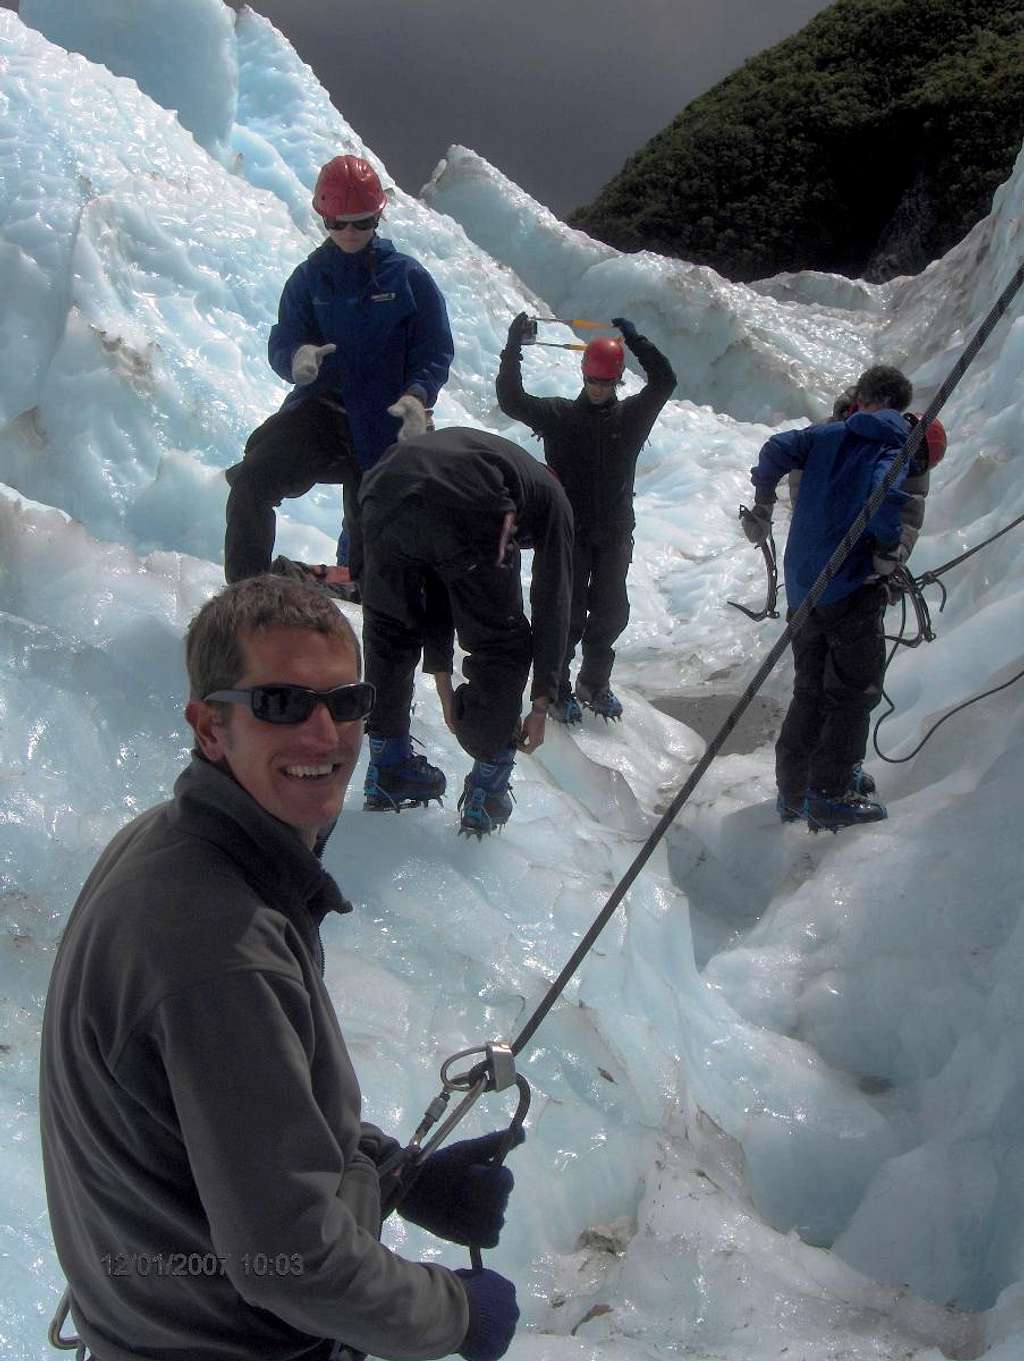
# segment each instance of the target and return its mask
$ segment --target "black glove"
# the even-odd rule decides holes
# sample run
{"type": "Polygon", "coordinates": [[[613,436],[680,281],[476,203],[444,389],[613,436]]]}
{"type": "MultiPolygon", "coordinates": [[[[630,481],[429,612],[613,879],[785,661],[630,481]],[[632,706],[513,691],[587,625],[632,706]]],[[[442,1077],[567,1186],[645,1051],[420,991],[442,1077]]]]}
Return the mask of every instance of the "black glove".
{"type": "MultiPolygon", "coordinates": [[[[491,1248],[497,1245],[514,1179],[510,1169],[493,1161],[506,1134],[501,1130],[475,1139],[459,1141],[428,1156],[411,1188],[397,1208],[402,1217],[446,1240],[468,1246],[491,1248]]],[[[526,1134],[520,1129],[515,1143],[521,1143],[526,1134]]]]}
{"type": "Polygon", "coordinates": [[[875,573],[884,578],[891,576],[894,571],[906,561],[908,554],[902,543],[890,546],[876,546],[873,556],[873,569],[875,573]]]}
{"type": "Polygon", "coordinates": [[[756,503],[752,509],[741,507],[740,517],[743,530],[750,543],[759,547],[766,542],[771,530],[772,516],[772,510],[770,505],[763,503],[756,503]]]}
{"type": "Polygon", "coordinates": [[[507,340],[510,346],[519,349],[525,341],[532,341],[536,335],[536,324],[525,312],[521,312],[513,320],[509,327],[507,340]]]}
{"type": "Polygon", "coordinates": [[[498,1361],[511,1343],[519,1317],[514,1284],[496,1272],[486,1269],[472,1270],[456,1269],[454,1274],[460,1278],[465,1289],[469,1305],[469,1326],[463,1343],[458,1353],[468,1361],[498,1361]]]}
{"type": "Polygon", "coordinates": [[[633,340],[638,334],[637,328],[634,323],[623,317],[611,318],[611,324],[619,330],[625,340],[633,340]]]}

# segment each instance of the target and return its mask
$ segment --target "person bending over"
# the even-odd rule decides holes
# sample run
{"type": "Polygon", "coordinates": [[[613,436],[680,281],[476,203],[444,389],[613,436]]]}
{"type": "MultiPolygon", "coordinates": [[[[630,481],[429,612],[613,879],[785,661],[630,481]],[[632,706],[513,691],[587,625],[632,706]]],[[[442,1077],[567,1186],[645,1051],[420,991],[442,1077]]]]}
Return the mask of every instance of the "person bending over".
{"type": "Polygon", "coordinates": [[[516,747],[532,753],[543,741],[547,709],[557,695],[569,619],[572,549],[572,511],[562,489],[546,467],[506,439],[475,429],[447,428],[395,446],[363,479],[360,494],[365,569],[361,579],[367,674],[378,695],[368,724],[370,759],[364,791],[368,810],[393,809],[441,797],[447,785],[443,772],[412,751],[409,725],[415,668],[422,652],[424,670],[434,675],[447,724],[474,761],[460,800],[462,831],[480,836],[507,822],[513,808],[509,785],[516,747]],[[533,548],[530,622],[523,611],[519,547],[533,548]],[[464,683],[453,691],[453,631],[465,652],[464,683]],[[532,663],[531,709],[520,725],[522,698],[532,663]]]}

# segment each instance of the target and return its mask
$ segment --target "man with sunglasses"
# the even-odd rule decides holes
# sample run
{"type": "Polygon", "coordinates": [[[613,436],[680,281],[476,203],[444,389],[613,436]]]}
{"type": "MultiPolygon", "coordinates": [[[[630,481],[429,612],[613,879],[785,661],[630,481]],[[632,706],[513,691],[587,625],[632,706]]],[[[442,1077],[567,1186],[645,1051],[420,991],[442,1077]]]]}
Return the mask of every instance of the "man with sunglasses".
{"type": "Polygon", "coordinates": [[[624,370],[623,344],[617,338],[597,338],[587,345],[582,358],[583,390],[576,399],[527,395],[521,378],[522,345],[535,337],[535,325],[524,312],[512,320],[496,381],[498,405],[506,415],[529,426],[543,440],[545,460],[563,484],[575,516],[572,607],[567,651],[551,716],[562,723],[580,722],[583,705],[607,720],[621,718],[623,706],[610,688],[615,642],[630,619],[626,580],[633,549],[635,464],[657,417],[673,391],[677,381],[668,360],[624,317],[612,320],[643,369],[647,380],[643,390],[620,401],[616,392],[624,370]],[[582,641],[582,659],[574,695],[570,679],[570,664],[582,641]]]}
{"type": "MultiPolygon", "coordinates": [[[[340,1361],[362,1354],[423,1359],[457,1352],[469,1361],[498,1361],[512,1337],[518,1315],[513,1284],[492,1271],[456,1271],[403,1258],[379,1243],[382,1201],[394,1200],[395,1176],[377,1169],[399,1146],[361,1118],[359,1087],[325,983],[320,926],[326,914],[351,910],[317,856],[318,845],[339,814],[374,691],[359,679],[359,648],[350,626],[327,596],[308,584],[266,575],[229,587],[204,605],[188,629],[187,657],[191,694],[185,713],[196,739],[191,763],[176,782],[173,799],[138,817],[115,837],[94,868],[69,918],[52,971],[43,1025],[39,1106],[47,1196],[56,1250],[68,1281],[72,1322],[94,1361],[187,1357],[211,1361],[340,1361]]],[[[398,1206],[403,1217],[453,1242],[495,1245],[513,1178],[492,1159],[503,1133],[451,1145],[429,1156],[398,1206]]]]}
{"type": "MultiPolygon", "coordinates": [[[[428,428],[428,414],[448,376],[454,350],[444,299],[427,269],[375,233],[388,199],[376,173],[366,160],[349,155],[334,158],[320,169],[312,203],[329,238],[290,275],[281,296],[278,320],[270,332],[268,355],[273,371],[294,386],[280,409],[250,435],[242,461],[226,471],[230,490],[226,510],[225,577],[230,582],[270,570],[275,536],[275,507],[284,499],[304,495],[319,483],[343,485],[346,525],[357,512],[356,489],[361,476],[395,441],[428,428]]],[[[339,562],[347,562],[347,537],[344,532],[339,543],[339,562]]]]}

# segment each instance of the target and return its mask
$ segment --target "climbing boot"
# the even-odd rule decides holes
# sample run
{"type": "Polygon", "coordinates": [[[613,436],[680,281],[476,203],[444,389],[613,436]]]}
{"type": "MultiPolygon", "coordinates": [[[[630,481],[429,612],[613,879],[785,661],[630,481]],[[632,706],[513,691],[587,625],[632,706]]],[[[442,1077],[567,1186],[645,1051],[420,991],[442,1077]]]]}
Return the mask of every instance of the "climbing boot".
{"type": "Polygon", "coordinates": [[[618,721],[622,718],[623,706],[608,685],[593,688],[577,681],[576,690],[576,697],[582,706],[589,709],[606,720],[618,721]]]}
{"type": "Polygon", "coordinates": [[[512,814],[514,799],[508,784],[514,762],[514,747],[510,746],[498,756],[494,762],[476,761],[464,784],[464,789],[459,801],[461,813],[459,834],[475,835],[479,839],[504,825],[512,814]]]}
{"type": "Polygon", "coordinates": [[[776,801],[776,809],[781,822],[785,824],[797,822],[804,819],[803,805],[804,799],[788,800],[779,791],[776,801]]]}
{"type": "Polygon", "coordinates": [[[821,791],[809,790],[802,809],[810,830],[815,832],[825,829],[835,832],[841,828],[880,821],[887,818],[887,810],[883,804],[860,797],[850,792],[834,796],[828,795],[821,791]]]}
{"type": "Polygon", "coordinates": [[[561,696],[548,708],[548,714],[554,721],[568,726],[582,722],[582,709],[578,700],[575,695],[570,694],[566,697],[561,696]]]}
{"type": "Polygon", "coordinates": [[[868,798],[876,792],[876,783],[874,777],[864,771],[862,763],[858,762],[853,768],[850,775],[847,791],[861,798],[868,798]]]}
{"type": "Polygon", "coordinates": [[[446,777],[440,769],[428,763],[425,756],[413,753],[411,738],[406,735],[397,737],[369,737],[370,759],[364,782],[364,809],[368,811],[398,811],[402,808],[425,806],[433,799],[441,800],[446,788],[446,777]]]}

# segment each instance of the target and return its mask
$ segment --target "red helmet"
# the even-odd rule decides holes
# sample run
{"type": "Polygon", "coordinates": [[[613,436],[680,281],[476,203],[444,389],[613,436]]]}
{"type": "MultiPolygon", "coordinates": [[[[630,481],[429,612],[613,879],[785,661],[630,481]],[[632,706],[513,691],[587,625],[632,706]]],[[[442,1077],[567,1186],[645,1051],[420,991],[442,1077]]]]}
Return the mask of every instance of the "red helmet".
{"type": "Polygon", "coordinates": [[[367,161],[352,155],[345,155],[334,158],[323,166],[319,172],[312,199],[313,208],[319,215],[329,218],[345,218],[356,220],[380,213],[386,205],[387,199],[377,174],[367,161]]]}
{"type": "Polygon", "coordinates": [[[624,368],[624,349],[620,340],[612,338],[599,338],[589,342],[584,351],[582,361],[582,370],[584,378],[608,381],[617,381],[621,378],[624,368]]]}
{"type": "Polygon", "coordinates": [[[933,419],[925,430],[925,441],[927,448],[928,465],[930,469],[935,467],[943,458],[947,449],[947,437],[945,429],[938,419],[933,419]]]}
{"type": "MultiPolygon", "coordinates": [[[[947,449],[947,436],[943,424],[937,419],[933,419],[926,428],[922,449],[916,458],[921,461],[921,454],[925,455],[928,470],[933,468],[942,461],[947,449]]],[[[920,418],[916,413],[906,412],[905,417],[912,428],[919,424],[920,418]]]]}

